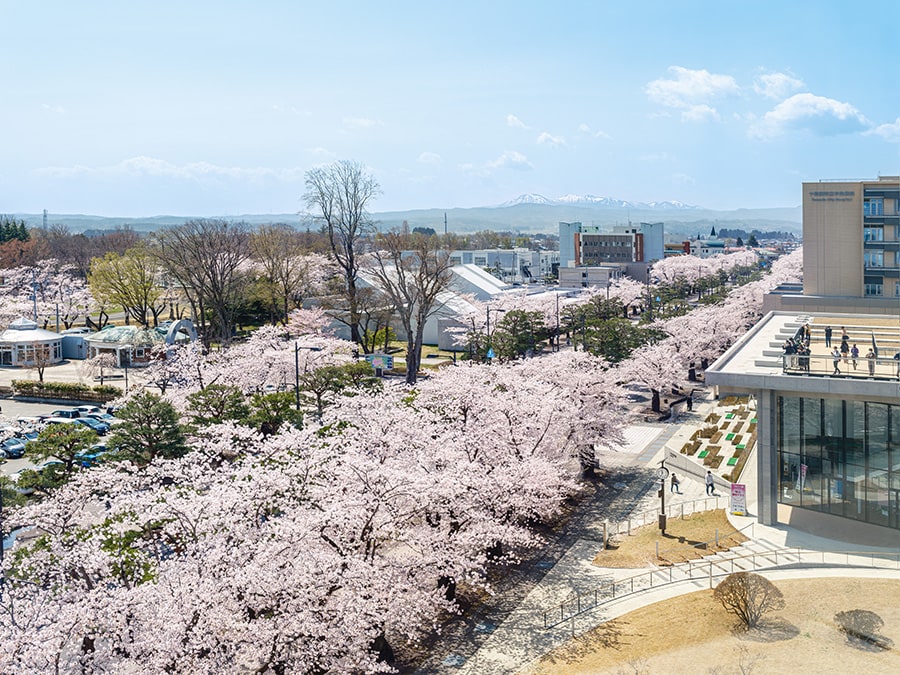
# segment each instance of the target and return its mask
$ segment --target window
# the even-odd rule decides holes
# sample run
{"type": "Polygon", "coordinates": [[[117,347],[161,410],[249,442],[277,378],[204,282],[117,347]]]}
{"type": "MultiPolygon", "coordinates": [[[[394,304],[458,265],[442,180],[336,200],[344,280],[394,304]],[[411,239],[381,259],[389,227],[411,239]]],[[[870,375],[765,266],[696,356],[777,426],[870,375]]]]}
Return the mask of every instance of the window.
{"type": "Polygon", "coordinates": [[[865,296],[883,296],[883,285],[880,283],[865,283],[865,296]]]}
{"type": "Polygon", "coordinates": [[[881,227],[864,227],[864,241],[884,241],[884,229],[881,227]]]}
{"type": "Polygon", "coordinates": [[[884,267],[884,252],[879,250],[866,250],[864,253],[864,261],[865,267],[884,267]]]}
{"type": "Polygon", "coordinates": [[[880,216],[884,215],[884,202],[883,198],[870,198],[864,200],[864,216],[880,216]]]}

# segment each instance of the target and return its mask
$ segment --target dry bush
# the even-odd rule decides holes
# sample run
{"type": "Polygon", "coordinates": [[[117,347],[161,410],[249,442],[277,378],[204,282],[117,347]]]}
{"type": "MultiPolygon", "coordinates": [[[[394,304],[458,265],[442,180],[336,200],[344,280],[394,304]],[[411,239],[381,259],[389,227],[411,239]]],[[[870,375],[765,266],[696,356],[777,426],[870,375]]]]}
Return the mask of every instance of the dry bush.
{"type": "Polygon", "coordinates": [[[774,584],[760,575],[748,572],[741,572],[728,575],[716,588],[714,592],[714,598],[721,603],[726,610],[738,617],[744,627],[749,629],[757,626],[763,615],[771,611],[783,609],[785,605],[783,595],[774,584]]]}
{"type": "Polygon", "coordinates": [[[839,628],[847,637],[850,642],[860,644],[871,645],[883,649],[890,649],[894,643],[891,639],[878,634],[885,623],[877,613],[867,610],[856,609],[837,613],[834,618],[839,628]]]}

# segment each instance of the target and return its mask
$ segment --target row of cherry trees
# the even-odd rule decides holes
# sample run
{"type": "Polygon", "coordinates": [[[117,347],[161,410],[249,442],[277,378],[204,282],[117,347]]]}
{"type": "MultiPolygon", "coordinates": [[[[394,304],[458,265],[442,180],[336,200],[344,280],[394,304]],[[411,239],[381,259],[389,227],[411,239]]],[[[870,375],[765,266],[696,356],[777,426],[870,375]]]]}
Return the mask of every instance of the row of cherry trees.
{"type": "MultiPolygon", "coordinates": [[[[391,647],[420,640],[442,613],[455,611],[456,589],[484,587],[493,566],[515,563],[523,550],[541,544],[531,525],[556,519],[564,499],[578,489],[577,475],[596,447],[615,444],[625,423],[622,385],[639,381],[657,389],[683,380],[690,361],[718,355],[758,318],[764,291],[797,276],[799,255],[781,259],[764,280],[737,288],[722,302],[658,324],[666,336],[613,366],[587,352],[568,350],[504,364],[467,363],[442,369],[413,388],[350,386],[331,393],[315,418],[264,433],[235,417],[197,414],[197,395],[231,389],[243,397],[289,386],[296,377],[351,363],[353,345],[324,335],[322,312],[296,312],[285,329],[260,329],[245,343],[204,355],[193,347],[176,348],[147,372],[188,426],[188,454],[138,463],[122,461],[77,472],[45,500],[15,510],[11,524],[37,526],[40,536],[15,548],[5,560],[0,615],[0,660],[17,672],[123,671],[139,667],[152,672],[347,672],[388,670],[391,647]]],[[[636,290],[627,283],[609,291],[627,297],[636,290]]]]}

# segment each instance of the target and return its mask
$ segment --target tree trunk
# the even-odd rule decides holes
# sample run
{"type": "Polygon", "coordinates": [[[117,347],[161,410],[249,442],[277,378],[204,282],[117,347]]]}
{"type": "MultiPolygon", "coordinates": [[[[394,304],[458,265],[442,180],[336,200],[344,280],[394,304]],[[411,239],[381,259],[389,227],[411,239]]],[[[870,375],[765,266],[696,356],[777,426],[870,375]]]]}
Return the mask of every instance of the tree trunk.
{"type": "Polygon", "coordinates": [[[652,408],[652,411],[657,413],[661,412],[660,397],[660,392],[655,389],[651,389],[652,395],[652,400],[651,404],[652,408]]]}

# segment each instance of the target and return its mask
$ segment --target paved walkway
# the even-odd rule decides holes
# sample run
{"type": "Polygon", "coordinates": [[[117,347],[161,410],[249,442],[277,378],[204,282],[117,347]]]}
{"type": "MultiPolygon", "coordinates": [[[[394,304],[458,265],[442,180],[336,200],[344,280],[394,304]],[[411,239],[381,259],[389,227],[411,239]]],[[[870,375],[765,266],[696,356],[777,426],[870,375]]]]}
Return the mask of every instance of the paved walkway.
{"type": "MultiPolygon", "coordinates": [[[[464,639],[441,640],[435,647],[444,651],[436,654],[416,672],[479,675],[516,672],[555,647],[601,623],[648,604],[704,588],[734,570],[765,569],[768,578],[843,576],[870,576],[900,578],[900,551],[853,546],[800,532],[784,526],[768,527],[755,523],[755,469],[755,462],[749,461],[742,479],[748,486],[748,517],[732,517],[733,524],[750,537],[750,541],[739,547],[687,565],[648,570],[604,569],[590,564],[602,541],[603,520],[622,521],[631,514],[658,505],[658,484],[652,473],[664,456],[667,441],[674,448],[689,428],[681,426],[699,424],[716,403],[695,395],[695,411],[680,415],[679,423],[639,425],[628,430],[625,446],[602,455],[601,465],[619,464],[619,476],[611,487],[618,491],[610,498],[592,497],[569,526],[566,533],[551,545],[547,555],[519,573],[467,624],[464,639]],[[594,590],[614,580],[628,579],[638,575],[642,577],[617,587],[619,598],[597,597],[598,605],[591,608],[594,590]],[[814,552],[847,550],[894,554],[881,559],[878,555],[826,555],[814,552]],[[559,616],[545,617],[546,611],[570,600],[559,616]],[[581,612],[573,599],[581,593],[581,612]]],[[[665,493],[669,505],[705,497],[702,473],[696,477],[681,475],[681,494],[665,493]]]]}

